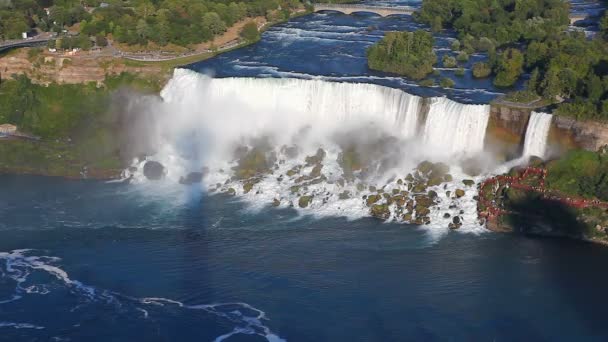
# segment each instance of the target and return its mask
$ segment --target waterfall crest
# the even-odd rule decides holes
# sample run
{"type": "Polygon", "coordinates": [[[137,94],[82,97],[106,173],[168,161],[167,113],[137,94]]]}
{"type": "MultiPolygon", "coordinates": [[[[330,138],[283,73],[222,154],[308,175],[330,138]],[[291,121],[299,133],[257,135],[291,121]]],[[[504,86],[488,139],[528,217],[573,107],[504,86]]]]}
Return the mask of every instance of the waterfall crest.
{"type": "Polygon", "coordinates": [[[547,140],[553,115],[540,112],[532,112],[529,121],[526,131],[523,153],[524,157],[536,156],[541,158],[545,158],[547,144],[547,140]]]}
{"type": "Polygon", "coordinates": [[[418,114],[421,104],[421,98],[404,92],[400,90],[372,84],[341,83],[318,80],[263,78],[211,78],[189,70],[178,69],[161,94],[166,102],[178,102],[193,98],[198,99],[204,96],[206,101],[226,101],[243,105],[262,116],[257,118],[257,124],[272,124],[278,112],[291,122],[318,127],[340,127],[345,124],[357,123],[361,124],[372,123],[386,129],[400,138],[409,138],[414,136],[417,130],[418,114]],[[275,113],[274,118],[270,113],[275,113]]]}
{"type": "Polygon", "coordinates": [[[485,136],[490,114],[490,105],[469,105],[463,104],[444,98],[433,98],[431,103],[424,130],[423,139],[426,144],[436,150],[437,153],[446,155],[459,154],[471,154],[479,152],[483,150],[485,136]]]}

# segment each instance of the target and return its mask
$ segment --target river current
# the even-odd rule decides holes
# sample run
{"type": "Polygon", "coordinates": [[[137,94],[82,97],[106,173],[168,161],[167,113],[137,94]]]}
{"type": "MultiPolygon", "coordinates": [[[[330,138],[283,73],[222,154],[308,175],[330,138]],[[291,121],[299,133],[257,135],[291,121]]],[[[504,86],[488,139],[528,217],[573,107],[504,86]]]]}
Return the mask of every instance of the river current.
{"type": "MultiPolygon", "coordinates": [[[[284,206],[273,208],[266,202],[255,205],[255,198],[207,193],[200,185],[178,185],[175,180],[120,182],[78,181],[41,177],[0,175],[0,341],[479,341],[535,340],[540,341],[605,341],[608,333],[604,320],[608,304],[605,294],[608,277],[601,269],[608,260],[608,248],[577,241],[497,234],[469,225],[457,231],[381,221],[366,217],[343,215],[321,215],[284,206]]],[[[386,31],[420,27],[407,16],[382,18],[367,14],[346,16],[334,12],[304,16],[269,29],[258,43],[188,67],[218,77],[277,77],[379,84],[426,96],[445,96],[463,103],[486,102],[500,93],[487,81],[472,80],[469,70],[462,79],[453,75],[454,70],[439,71],[457,80],[455,89],[424,88],[400,77],[368,71],[364,51],[386,31]]],[[[437,53],[447,53],[453,35],[447,33],[437,36],[437,53]]],[[[449,109],[457,104],[440,99],[435,100],[449,109]]],[[[399,1],[401,5],[420,5],[415,1],[399,1]]],[[[483,108],[460,106],[459,111],[483,108]]],[[[473,56],[468,65],[485,56],[473,56]]],[[[545,148],[541,145],[531,145],[530,150],[545,148]]],[[[242,121],[245,126],[260,120],[242,121]]]]}

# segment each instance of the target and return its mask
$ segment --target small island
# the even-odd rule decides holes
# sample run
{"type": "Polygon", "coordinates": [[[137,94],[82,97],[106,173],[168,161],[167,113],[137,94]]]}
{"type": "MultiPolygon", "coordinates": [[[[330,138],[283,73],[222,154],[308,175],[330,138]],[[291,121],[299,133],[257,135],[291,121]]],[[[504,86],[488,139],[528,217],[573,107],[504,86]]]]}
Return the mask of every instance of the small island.
{"type": "Polygon", "coordinates": [[[399,74],[418,80],[424,78],[429,74],[433,72],[433,66],[438,59],[433,51],[434,40],[432,35],[428,32],[422,30],[418,30],[413,32],[388,32],[383,39],[368,49],[367,53],[369,69],[399,74]]]}

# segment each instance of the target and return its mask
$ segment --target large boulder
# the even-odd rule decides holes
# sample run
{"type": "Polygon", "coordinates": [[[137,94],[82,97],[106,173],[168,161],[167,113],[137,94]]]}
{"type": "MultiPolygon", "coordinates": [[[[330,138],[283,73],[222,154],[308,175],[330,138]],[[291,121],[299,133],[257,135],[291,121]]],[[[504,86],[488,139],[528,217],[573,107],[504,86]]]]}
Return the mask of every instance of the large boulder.
{"type": "Polygon", "coordinates": [[[180,184],[189,185],[197,183],[201,183],[201,182],[203,178],[203,173],[201,172],[191,172],[185,177],[181,176],[179,182],[180,184]]]}
{"type": "Polygon", "coordinates": [[[159,180],[163,178],[165,174],[165,168],[161,163],[154,161],[147,161],[144,165],[143,172],[145,177],[150,180],[159,180]]]}

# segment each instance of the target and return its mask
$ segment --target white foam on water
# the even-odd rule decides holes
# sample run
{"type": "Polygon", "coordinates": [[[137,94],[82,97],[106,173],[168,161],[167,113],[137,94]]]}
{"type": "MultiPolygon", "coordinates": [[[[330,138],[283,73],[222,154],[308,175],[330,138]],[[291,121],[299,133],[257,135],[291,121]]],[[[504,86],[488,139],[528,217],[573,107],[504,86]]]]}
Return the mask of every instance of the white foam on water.
{"type": "MultiPolygon", "coordinates": [[[[159,297],[137,298],[107,290],[99,289],[70,278],[67,272],[56,265],[62,260],[57,257],[34,255],[35,250],[23,249],[6,252],[0,252],[0,260],[5,262],[0,268],[3,278],[7,278],[16,282],[16,293],[21,293],[21,297],[27,295],[38,295],[50,293],[52,287],[45,284],[37,285],[49,289],[47,293],[23,291],[21,286],[28,281],[28,277],[36,272],[40,272],[58,280],[62,285],[87,303],[109,303],[122,312],[129,308],[140,313],[141,319],[149,319],[151,308],[156,307],[174,306],[188,310],[201,310],[230,322],[235,326],[231,331],[216,338],[215,341],[221,341],[231,336],[239,334],[256,335],[263,337],[269,342],[284,341],[262,322],[267,319],[265,312],[245,303],[221,303],[194,305],[188,305],[172,299],[159,297]]],[[[45,329],[45,327],[28,323],[21,323],[0,321],[0,328],[31,329],[45,329]]],[[[76,308],[82,308],[83,303],[76,308]]],[[[0,304],[9,303],[5,301],[0,304]]]]}
{"type": "Polygon", "coordinates": [[[35,330],[45,329],[45,327],[32,324],[28,323],[22,323],[8,322],[0,321],[0,328],[5,328],[26,329],[37,329],[35,330]]]}

